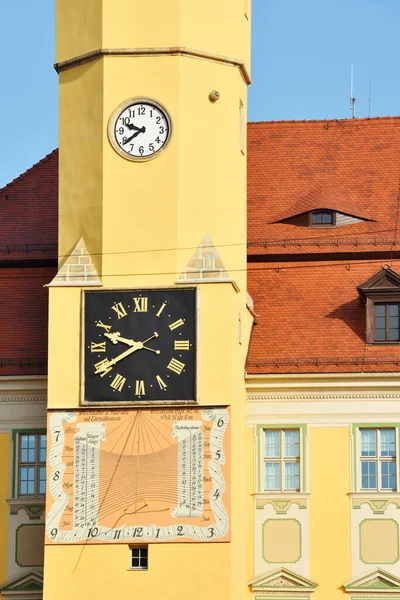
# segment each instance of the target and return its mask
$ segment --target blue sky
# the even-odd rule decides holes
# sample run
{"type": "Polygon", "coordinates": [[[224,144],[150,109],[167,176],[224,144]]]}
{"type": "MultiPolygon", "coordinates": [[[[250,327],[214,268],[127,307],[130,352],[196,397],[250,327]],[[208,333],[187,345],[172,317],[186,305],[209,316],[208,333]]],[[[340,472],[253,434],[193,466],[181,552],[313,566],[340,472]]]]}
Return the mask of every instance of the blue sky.
{"type": "MultiPolygon", "coordinates": [[[[353,62],[355,71],[355,98],[366,99],[368,95],[368,78],[371,77],[371,116],[400,115],[400,91],[398,33],[400,22],[400,2],[396,0],[336,0],[330,3],[319,0],[253,0],[252,83],[249,92],[249,120],[272,120],[349,118],[350,68],[353,62]]],[[[55,36],[54,0],[15,0],[11,3],[3,1],[0,10],[0,69],[1,83],[0,106],[2,117],[0,144],[0,188],[57,147],[57,75],[53,69],[55,36]]],[[[367,104],[358,104],[357,116],[368,115],[367,104]]]]}

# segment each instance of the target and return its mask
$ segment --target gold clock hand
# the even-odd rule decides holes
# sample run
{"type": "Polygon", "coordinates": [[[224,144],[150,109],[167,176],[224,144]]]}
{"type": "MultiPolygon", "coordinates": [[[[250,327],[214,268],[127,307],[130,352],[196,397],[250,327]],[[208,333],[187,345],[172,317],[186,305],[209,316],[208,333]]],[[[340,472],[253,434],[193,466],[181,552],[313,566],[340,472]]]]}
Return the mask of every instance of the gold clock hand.
{"type": "Polygon", "coordinates": [[[100,374],[105,371],[106,371],[111,367],[124,358],[143,347],[143,344],[140,342],[133,342],[134,344],[133,346],[113,359],[109,359],[107,363],[104,362],[95,372],[95,374],[100,374]]]}
{"type": "Polygon", "coordinates": [[[160,350],[155,350],[146,346],[143,345],[143,349],[144,349],[148,350],[157,354],[160,354],[160,350]]]}
{"type": "Polygon", "coordinates": [[[120,332],[114,332],[112,333],[105,333],[104,335],[111,340],[113,344],[118,344],[116,343],[121,342],[127,344],[131,346],[135,345],[137,342],[133,341],[135,340],[125,338],[120,336],[120,332]]]}

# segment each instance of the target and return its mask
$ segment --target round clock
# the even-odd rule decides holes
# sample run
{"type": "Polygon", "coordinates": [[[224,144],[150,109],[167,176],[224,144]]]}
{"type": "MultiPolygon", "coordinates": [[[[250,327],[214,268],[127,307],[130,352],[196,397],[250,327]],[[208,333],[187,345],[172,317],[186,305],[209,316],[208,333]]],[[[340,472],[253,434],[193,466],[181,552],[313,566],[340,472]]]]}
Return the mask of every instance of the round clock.
{"type": "Polygon", "coordinates": [[[195,401],[196,319],[196,293],[194,289],[170,289],[89,291],[85,293],[84,322],[84,352],[85,366],[84,401],[88,403],[107,401],[113,403],[134,402],[195,401]]]}
{"type": "Polygon", "coordinates": [[[144,98],[133,98],[122,103],[111,115],[108,126],[108,135],[110,143],[117,153],[128,160],[137,161],[149,160],[159,155],[165,148],[171,136],[171,121],[167,112],[160,104],[152,100],[144,98]]]}

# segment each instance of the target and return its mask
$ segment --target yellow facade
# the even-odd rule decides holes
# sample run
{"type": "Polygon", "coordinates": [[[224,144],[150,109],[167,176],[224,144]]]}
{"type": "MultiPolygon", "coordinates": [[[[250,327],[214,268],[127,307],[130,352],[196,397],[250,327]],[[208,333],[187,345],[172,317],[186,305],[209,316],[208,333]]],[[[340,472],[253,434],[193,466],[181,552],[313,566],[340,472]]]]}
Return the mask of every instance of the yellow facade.
{"type": "Polygon", "coordinates": [[[6,581],[7,567],[8,533],[8,506],[5,500],[8,498],[9,488],[9,484],[10,446],[10,436],[7,434],[0,434],[0,489],[1,506],[0,517],[0,581],[6,581]]]}
{"type": "MultiPolygon", "coordinates": [[[[250,33],[249,15],[243,0],[196,3],[158,0],[147,7],[137,0],[103,0],[102,5],[88,0],[57,0],[57,60],[60,73],[60,103],[59,244],[60,266],[82,236],[105,289],[131,289],[173,287],[206,234],[211,238],[233,282],[198,284],[198,316],[197,372],[198,402],[201,406],[230,406],[231,419],[231,500],[230,543],[149,544],[149,570],[140,573],[129,570],[129,544],[73,545],[46,545],[44,600],[69,598],[73,586],[75,598],[144,595],[149,598],[228,598],[248,598],[248,514],[244,509],[247,500],[246,415],[244,371],[252,318],[246,307],[246,174],[245,135],[250,33]],[[138,164],[125,160],[114,151],[107,138],[108,117],[122,101],[132,97],[149,98],[162,103],[172,119],[172,137],[166,150],[156,159],[138,164]],[[82,55],[104,49],[87,63],[82,55]],[[216,89],[221,98],[213,103],[208,96],[216,89]]],[[[83,286],[50,286],[49,333],[49,380],[48,405],[50,409],[79,409],[81,394],[81,306],[83,286]]]]}

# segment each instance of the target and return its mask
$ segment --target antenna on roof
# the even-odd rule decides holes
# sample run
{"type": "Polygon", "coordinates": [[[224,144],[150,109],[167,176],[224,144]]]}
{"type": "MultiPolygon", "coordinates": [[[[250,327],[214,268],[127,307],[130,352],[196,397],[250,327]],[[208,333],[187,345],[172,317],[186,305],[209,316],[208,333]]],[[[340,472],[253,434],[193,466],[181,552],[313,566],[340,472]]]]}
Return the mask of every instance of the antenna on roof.
{"type": "Polygon", "coordinates": [[[352,118],[356,118],[356,102],[364,103],[368,103],[368,118],[370,118],[371,112],[371,79],[369,76],[368,95],[368,100],[358,100],[354,97],[353,93],[354,83],[354,67],[352,63],[351,67],[351,71],[350,94],[350,109],[352,113],[352,118]]]}

